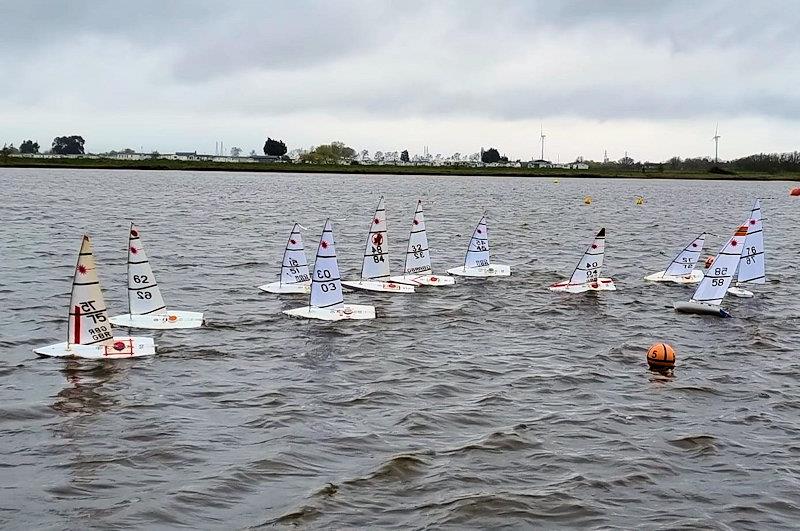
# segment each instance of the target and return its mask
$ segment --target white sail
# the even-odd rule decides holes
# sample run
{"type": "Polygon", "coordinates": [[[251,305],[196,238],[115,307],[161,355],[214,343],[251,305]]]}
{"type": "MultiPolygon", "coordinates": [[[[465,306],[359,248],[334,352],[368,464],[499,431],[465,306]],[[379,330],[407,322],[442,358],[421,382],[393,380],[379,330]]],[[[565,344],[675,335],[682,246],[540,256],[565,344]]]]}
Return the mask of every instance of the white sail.
{"type": "Polygon", "coordinates": [[[731,282],[742,252],[747,234],[747,225],[741,225],[715,258],[711,266],[698,286],[691,300],[697,302],[714,305],[720,305],[731,282]]]}
{"type": "Polygon", "coordinates": [[[404,268],[404,274],[430,274],[432,270],[422,205],[420,200],[417,205],[409,238],[404,268]]]}
{"type": "Polygon", "coordinates": [[[338,308],[343,306],[343,298],[338,263],[336,257],[334,237],[330,220],[327,219],[321,236],[314,266],[314,272],[311,285],[310,306],[316,308],[338,308]]]}
{"type": "Polygon", "coordinates": [[[67,344],[94,345],[112,345],[114,342],[106,308],[96,269],[95,261],[93,256],[91,240],[88,235],[84,235],[80,249],[73,280],[69,311],[67,344]]]}
{"type": "Polygon", "coordinates": [[[280,284],[291,284],[303,282],[307,282],[311,280],[307,260],[305,253],[299,224],[295,223],[288,239],[283,257],[281,271],[280,284]]]}
{"type": "Polygon", "coordinates": [[[361,277],[365,280],[388,280],[390,274],[388,258],[389,249],[384,198],[381,197],[372,220],[367,238],[363,261],[361,277]]]}
{"type": "Polygon", "coordinates": [[[737,279],[739,283],[750,283],[761,284],[765,283],[765,251],[763,235],[763,228],[760,202],[757,198],[751,211],[750,217],[746,223],[748,231],[740,259],[737,279]]]}
{"type": "Polygon", "coordinates": [[[138,227],[131,223],[129,235],[128,256],[128,291],[129,311],[130,315],[140,315],[166,313],[166,306],[159,289],[143,245],[138,227]]]}
{"type": "Polygon", "coordinates": [[[490,265],[490,252],[489,245],[488,228],[485,214],[480,220],[473,232],[465,258],[465,268],[484,267],[490,265]]]}
{"type": "Polygon", "coordinates": [[[569,285],[578,285],[598,282],[600,275],[600,271],[603,265],[605,240],[605,229],[601,228],[577,265],[569,281],[569,285]]]}
{"type": "Polygon", "coordinates": [[[663,275],[676,276],[680,276],[689,275],[694,269],[703,249],[706,235],[704,231],[681,251],[672,261],[665,271],[663,275]]]}

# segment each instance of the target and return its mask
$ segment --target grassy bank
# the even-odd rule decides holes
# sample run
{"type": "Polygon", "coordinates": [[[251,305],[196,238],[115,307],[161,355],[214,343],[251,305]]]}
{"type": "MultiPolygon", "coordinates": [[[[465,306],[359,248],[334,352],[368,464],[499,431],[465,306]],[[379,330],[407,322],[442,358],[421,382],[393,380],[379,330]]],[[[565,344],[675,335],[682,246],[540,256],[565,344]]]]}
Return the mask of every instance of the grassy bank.
{"type": "Polygon", "coordinates": [[[9,157],[0,159],[0,167],[35,168],[52,168],[128,170],[220,171],[237,172],[278,172],[413,175],[452,175],[541,177],[564,178],[576,177],[615,178],[694,179],[708,179],[777,180],[800,181],[800,173],[740,173],[733,175],[685,171],[631,171],[598,167],[587,170],[570,170],[551,168],[493,168],[371,165],[323,165],[276,163],[232,163],[197,161],[180,161],[161,159],[134,161],[103,159],[36,159],[9,157]]]}

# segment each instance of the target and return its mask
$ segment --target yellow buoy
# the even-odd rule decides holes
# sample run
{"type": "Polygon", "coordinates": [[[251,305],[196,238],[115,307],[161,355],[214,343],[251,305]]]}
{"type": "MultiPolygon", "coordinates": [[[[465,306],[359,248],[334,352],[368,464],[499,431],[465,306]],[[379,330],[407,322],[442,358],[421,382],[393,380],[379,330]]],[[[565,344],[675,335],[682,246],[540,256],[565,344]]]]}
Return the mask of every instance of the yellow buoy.
{"type": "Polygon", "coordinates": [[[635,203],[636,205],[640,205],[644,204],[645,201],[643,196],[636,196],[635,203]]]}
{"type": "Polygon", "coordinates": [[[592,197],[588,195],[586,197],[585,195],[583,202],[585,203],[583,204],[590,205],[592,202],[592,197]]]}
{"type": "Polygon", "coordinates": [[[555,184],[559,184],[560,181],[558,179],[554,179],[553,182],[555,184]]]}
{"type": "Polygon", "coordinates": [[[650,347],[647,353],[647,361],[651,370],[661,371],[670,370],[674,368],[676,356],[674,349],[671,345],[664,343],[656,343],[650,347]]]}

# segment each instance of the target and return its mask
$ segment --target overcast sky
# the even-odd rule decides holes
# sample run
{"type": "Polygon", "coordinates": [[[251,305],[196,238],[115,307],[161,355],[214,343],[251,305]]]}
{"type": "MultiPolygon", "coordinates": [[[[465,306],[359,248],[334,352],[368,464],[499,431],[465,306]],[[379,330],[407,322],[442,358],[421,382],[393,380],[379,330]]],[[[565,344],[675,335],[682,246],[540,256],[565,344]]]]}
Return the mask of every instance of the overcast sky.
{"type": "Polygon", "coordinates": [[[546,159],[572,160],[579,155],[600,161],[605,149],[613,160],[627,152],[636,159],[658,161],[674,156],[713,155],[713,130],[719,121],[721,158],[800,149],[800,3],[795,1],[502,1],[362,2],[338,1],[227,2],[150,0],[69,2],[0,0],[0,142],[19,142],[30,137],[48,149],[54,135],[81,134],[92,152],[129,147],[139,150],[214,152],[215,141],[260,151],[266,136],[283,139],[290,149],[340,140],[357,149],[421,151],[426,144],[432,153],[471,153],[493,145],[513,158],[538,158],[540,124],[546,133],[546,159]]]}

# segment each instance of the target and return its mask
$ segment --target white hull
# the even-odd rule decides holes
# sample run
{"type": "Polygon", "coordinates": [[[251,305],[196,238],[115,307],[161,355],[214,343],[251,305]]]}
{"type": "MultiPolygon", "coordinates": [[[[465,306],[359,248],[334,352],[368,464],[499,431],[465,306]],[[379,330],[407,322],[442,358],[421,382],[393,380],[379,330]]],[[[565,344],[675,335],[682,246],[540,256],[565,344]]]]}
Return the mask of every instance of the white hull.
{"type": "Polygon", "coordinates": [[[353,320],[372,319],[376,317],[374,306],[346,304],[337,308],[319,308],[306,306],[289,310],[284,310],[283,313],[290,316],[328,321],[353,320]]]}
{"type": "Polygon", "coordinates": [[[427,286],[445,286],[455,284],[455,278],[448,276],[427,274],[425,275],[420,275],[411,274],[406,275],[390,277],[390,281],[413,286],[418,286],[422,285],[427,286]]]}
{"type": "Polygon", "coordinates": [[[693,301],[686,302],[675,302],[673,305],[676,312],[683,313],[705,315],[710,315],[720,317],[732,317],[729,313],[721,308],[720,306],[701,303],[693,301]]]}
{"type": "Polygon", "coordinates": [[[95,345],[85,345],[75,344],[69,345],[65,342],[34,349],[34,353],[42,356],[64,358],[103,359],[122,359],[155,355],[155,345],[152,338],[144,337],[126,337],[114,337],[115,346],[95,345]]]}
{"type": "Polygon", "coordinates": [[[142,315],[135,315],[128,314],[111,317],[109,320],[113,325],[122,327],[150,329],[168,329],[197,328],[203,326],[203,313],[199,312],[183,311],[168,311],[165,313],[158,313],[142,315]]]}
{"type": "Polygon", "coordinates": [[[616,291],[616,286],[611,278],[600,278],[597,283],[570,284],[567,282],[558,283],[550,286],[549,289],[554,292],[581,293],[589,291],[616,291]]]}
{"type": "Polygon", "coordinates": [[[739,287],[733,286],[728,288],[727,293],[740,298],[754,298],[754,293],[748,290],[739,287]]]}
{"type": "Polygon", "coordinates": [[[677,276],[675,275],[666,275],[664,270],[644,277],[644,280],[656,282],[670,282],[680,284],[696,284],[703,280],[704,275],[702,271],[695,269],[688,275],[677,276]]]}
{"type": "Polygon", "coordinates": [[[390,281],[370,280],[360,280],[356,281],[341,281],[342,285],[346,286],[353,289],[369,291],[395,293],[414,293],[415,291],[413,286],[390,281]]]}
{"type": "Polygon", "coordinates": [[[471,267],[467,267],[463,266],[454,268],[447,270],[448,273],[456,276],[473,277],[484,278],[498,276],[511,276],[511,270],[510,266],[501,264],[490,264],[489,266],[471,267]]]}
{"type": "Polygon", "coordinates": [[[259,286],[257,288],[266,292],[280,294],[306,294],[310,293],[311,287],[311,282],[287,283],[275,282],[259,286]]]}

